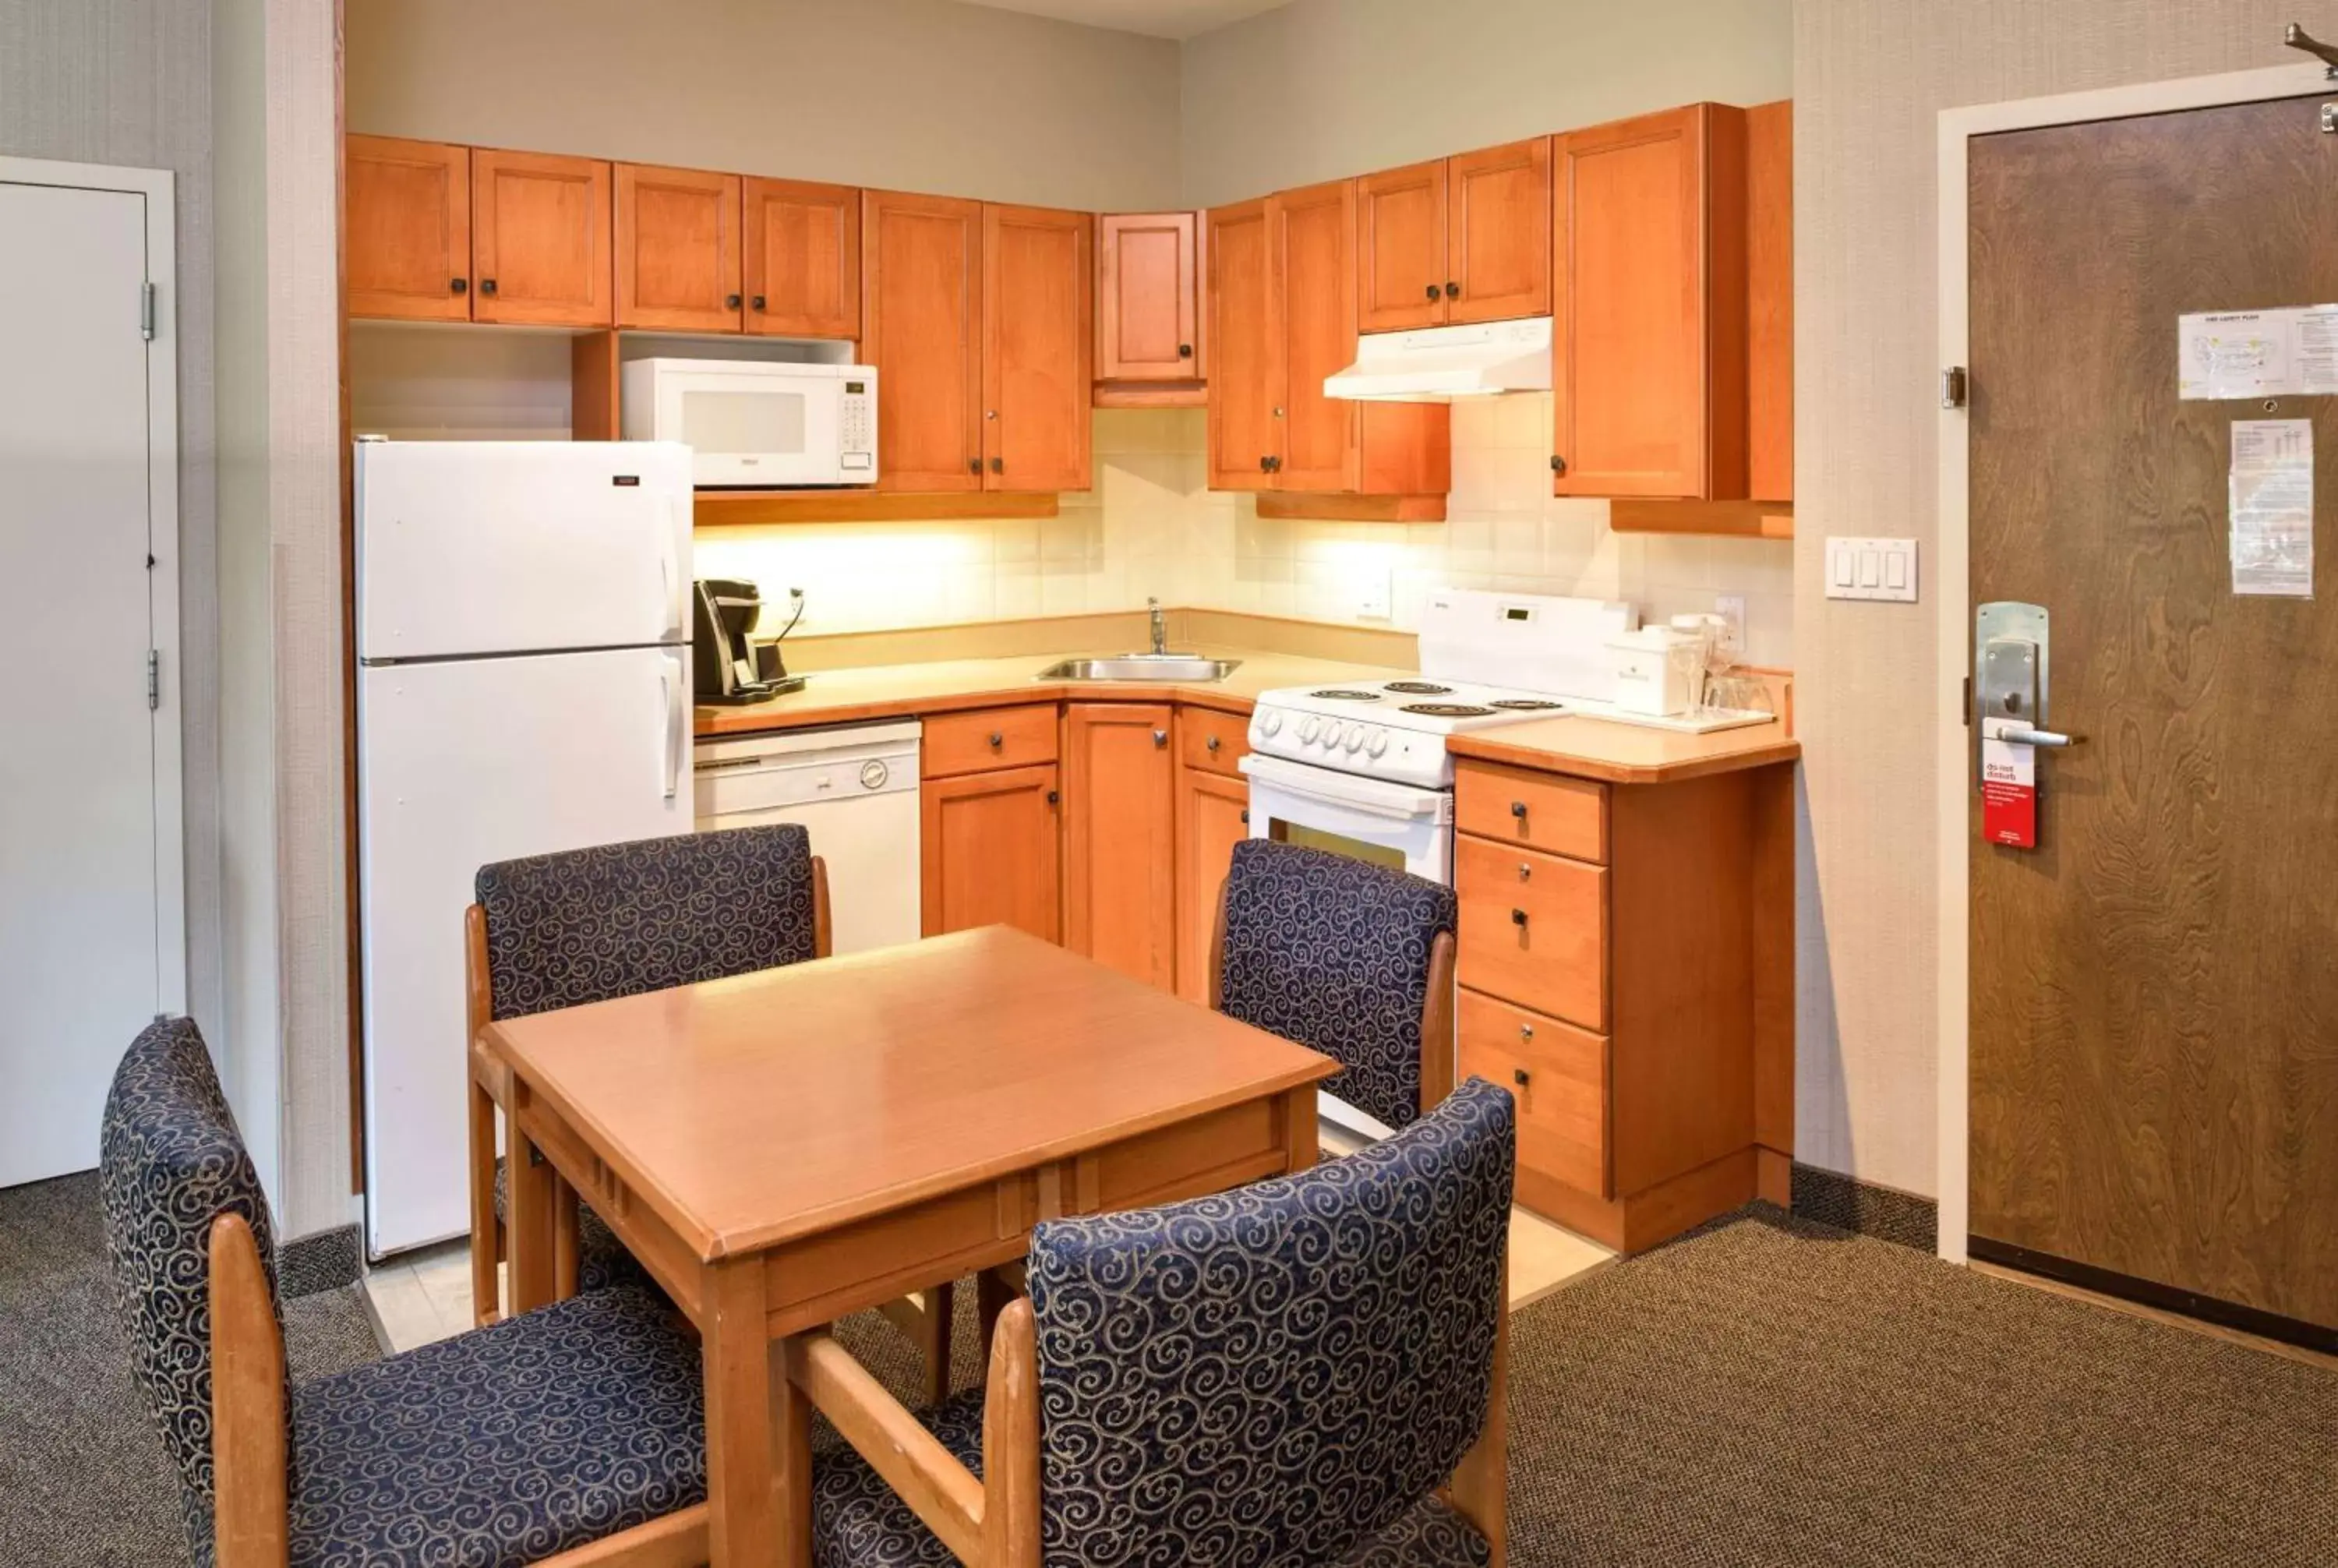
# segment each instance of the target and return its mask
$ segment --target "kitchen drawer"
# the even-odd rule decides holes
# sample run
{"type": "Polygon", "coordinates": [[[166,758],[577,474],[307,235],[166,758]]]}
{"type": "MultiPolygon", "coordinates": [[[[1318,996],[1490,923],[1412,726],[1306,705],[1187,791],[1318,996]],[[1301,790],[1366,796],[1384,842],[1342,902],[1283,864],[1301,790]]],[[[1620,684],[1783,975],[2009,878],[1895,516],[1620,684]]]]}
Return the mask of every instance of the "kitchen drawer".
{"type": "Polygon", "coordinates": [[[1605,1037],[1463,987],[1458,993],[1459,1071],[1463,1077],[1477,1075],[1510,1090],[1517,1102],[1518,1153],[1521,1163],[1585,1192],[1612,1197],[1611,1170],[1607,1153],[1609,1040],[1605,1037]]]}
{"type": "Polygon", "coordinates": [[[922,777],[936,778],[1051,762],[1058,758],[1058,710],[1052,703],[981,710],[930,718],[923,722],[922,777]]]}
{"type": "Polygon", "coordinates": [[[1456,771],[1456,830],[1602,865],[1607,861],[1607,787],[1594,781],[1482,761],[1459,760],[1456,771]]]}
{"type": "Polygon", "coordinates": [[[1602,867],[1466,835],[1457,835],[1455,850],[1458,904],[1458,973],[1461,984],[1504,1000],[1598,1031],[1606,1030],[1607,871],[1602,867]]]}
{"type": "Polygon", "coordinates": [[[1231,776],[1239,776],[1239,760],[1249,753],[1247,716],[1189,705],[1179,708],[1178,723],[1182,760],[1184,765],[1231,776]]]}

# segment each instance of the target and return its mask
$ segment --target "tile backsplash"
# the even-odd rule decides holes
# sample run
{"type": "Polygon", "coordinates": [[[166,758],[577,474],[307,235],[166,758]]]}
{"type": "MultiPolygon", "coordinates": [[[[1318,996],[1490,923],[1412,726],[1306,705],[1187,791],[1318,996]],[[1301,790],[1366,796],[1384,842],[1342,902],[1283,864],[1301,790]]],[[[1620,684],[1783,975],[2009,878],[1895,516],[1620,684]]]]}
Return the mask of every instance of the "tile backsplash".
{"type": "Polygon", "coordinates": [[[1548,496],[1550,403],[1547,393],[1460,403],[1453,408],[1454,459],[1448,522],[1416,524],[1292,522],[1260,519],[1250,497],[1207,491],[1202,410],[1098,410],[1095,416],[1095,489],[1064,495],[1056,519],[737,527],[701,530],[696,543],[698,574],[752,577],[776,605],[793,586],[808,594],[802,632],[826,633],[1138,609],[1149,595],[1168,604],[1412,630],[1426,593],[1443,585],[1629,599],[1650,619],[1713,607],[1717,593],[1746,597],[1748,662],[1782,667],[1791,658],[1792,543],[1611,532],[1606,503],[1548,496]]]}

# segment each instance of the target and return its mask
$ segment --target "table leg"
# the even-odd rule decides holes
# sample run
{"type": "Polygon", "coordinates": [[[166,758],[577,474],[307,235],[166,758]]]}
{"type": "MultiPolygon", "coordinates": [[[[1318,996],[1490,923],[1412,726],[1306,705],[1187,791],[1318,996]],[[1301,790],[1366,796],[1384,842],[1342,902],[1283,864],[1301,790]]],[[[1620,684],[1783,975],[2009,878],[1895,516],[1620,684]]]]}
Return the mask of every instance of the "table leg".
{"type": "Polygon", "coordinates": [[[515,1315],[549,1304],[554,1298],[558,1176],[513,1116],[507,1119],[507,1194],[506,1248],[510,1311],[515,1315]]]}
{"type": "Polygon", "coordinates": [[[1311,1169],[1318,1162],[1320,1153],[1317,1096],[1315,1086],[1311,1083],[1285,1093],[1282,1102],[1287,1173],[1295,1174],[1311,1169]]]}
{"type": "Polygon", "coordinates": [[[750,1255],[711,1264],[705,1276],[702,1353],[705,1379],[710,1555],[712,1568],[803,1568],[810,1562],[809,1463],[809,1407],[786,1374],[784,1344],[773,1344],[767,1336],[761,1258],[750,1255]]]}
{"type": "Polygon", "coordinates": [[[555,1299],[565,1300],[577,1294],[579,1287],[580,1246],[579,1229],[579,1201],[575,1190],[555,1171],[554,1176],[552,1292],[555,1299]]]}

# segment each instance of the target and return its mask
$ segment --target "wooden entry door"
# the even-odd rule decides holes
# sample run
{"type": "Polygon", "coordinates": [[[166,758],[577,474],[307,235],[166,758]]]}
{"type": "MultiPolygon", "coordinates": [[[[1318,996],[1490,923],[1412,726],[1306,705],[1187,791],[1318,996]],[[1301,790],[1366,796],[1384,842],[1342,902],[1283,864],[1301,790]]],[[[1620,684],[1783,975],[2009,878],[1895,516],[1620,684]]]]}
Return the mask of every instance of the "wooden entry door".
{"type": "Polygon", "coordinates": [[[2316,497],[2324,514],[2338,492],[2338,399],[2178,400],[2178,314],[2338,301],[2338,137],[2323,133],[2319,96],[1976,138],[1970,154],[1971,599],[2032,601],[2051,613],[2048,727],[2086,738],[2068,752],[2039,752],[2038,847],[2030,853],[1981,843],[1978,796],[1970,809],[1970,1220],[1974,1255],[2106,1272],[2215,1317],[2264,1313],[2327,1330],[2338,1326],[2338,575],[2318,569],[2317,598],[2235,597],[2227,553],[2227,478],[2233,423],[2271,417],[2313,419],[2316,497]]]}

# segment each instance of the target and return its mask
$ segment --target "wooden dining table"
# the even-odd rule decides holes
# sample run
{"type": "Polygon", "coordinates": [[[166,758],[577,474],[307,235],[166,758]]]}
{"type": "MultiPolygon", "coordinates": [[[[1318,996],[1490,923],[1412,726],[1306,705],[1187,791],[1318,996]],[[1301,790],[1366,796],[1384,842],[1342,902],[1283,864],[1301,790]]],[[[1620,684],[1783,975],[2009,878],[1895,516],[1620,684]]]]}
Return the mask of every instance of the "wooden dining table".
{"type": "Polygon", "coordinates": [[[787,1376],[786,1341],[840,1318],[1024,1257],[1037,1221],[1176,1200],[1310,1167],[1317,1158],[1316,1083],[1337,1069],[1330,1058],[1157,990],[1027,934],[997,926],[490,1024],[477,1044],[510,1072],[509,1289],[515,1311],[546,1304],[573,1269],[576,1197],[591,1204],[702,1334],[708,1472],[707,1549],[715,1568],[809,1563],[810,1406],[787,1376]]]}

